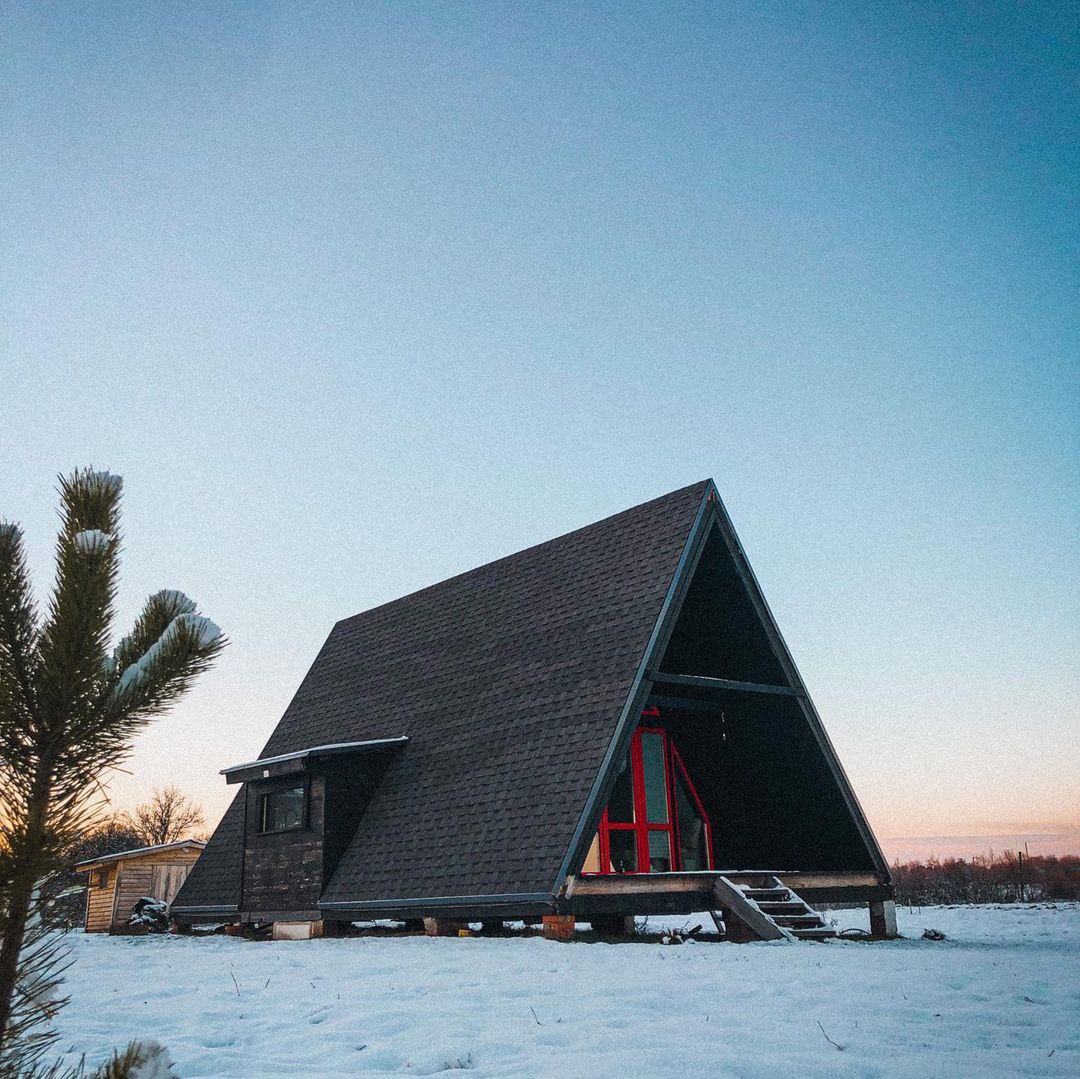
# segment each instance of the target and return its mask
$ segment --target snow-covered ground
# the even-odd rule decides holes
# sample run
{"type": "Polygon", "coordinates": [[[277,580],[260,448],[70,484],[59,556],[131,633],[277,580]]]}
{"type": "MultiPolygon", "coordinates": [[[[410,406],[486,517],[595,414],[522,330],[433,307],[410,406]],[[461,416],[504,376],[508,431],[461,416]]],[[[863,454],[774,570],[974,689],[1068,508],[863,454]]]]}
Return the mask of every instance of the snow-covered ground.
{"type": "MultiPolygon", "coordinates": [[[[762,1076],[861,1076],[1080,1075],[1080,904],[1051,907],[925,908],[899,911],[900,931],[911,939],[885,943],[759,944],[554,943],[535,938],[358,938],[303,942],[251,942],[221,936],[120,938],[74,934],[75,961],[67,979],[72,1002],[59,1021],[63,1045],[95,1062],[132,1037],[151,1036],[167,1044],[181,1077],[398,1075],[470,1070],[480,1076],[762,1076]],[[919,939],[927,926],[945,932],[944,943],[919,939]]],[[[866,911],[831,912],[841,926],[866,926],[866,911]]]]}

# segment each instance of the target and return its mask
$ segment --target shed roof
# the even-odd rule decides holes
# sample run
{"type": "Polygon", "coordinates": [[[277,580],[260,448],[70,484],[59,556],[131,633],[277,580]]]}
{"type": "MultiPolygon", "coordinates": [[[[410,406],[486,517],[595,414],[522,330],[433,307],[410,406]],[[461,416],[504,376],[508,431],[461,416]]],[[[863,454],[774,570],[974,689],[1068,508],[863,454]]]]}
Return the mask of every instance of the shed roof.
{"type": "MultiPolygon", "coordinates": [[[[654,631],[712,484],[705,480],[340,622],[335,626],[259,758],[290,754],[312,745],[390,738],[408,730],[410,742],[394,755],[323,897],[325,902],[374,903],[426,897],[550,896],[634,686],[639,679],[654,631]]],[[[242,791],[230,807],[175,902],[174,909],[224,910],[239,904],[243,817],[242,791]]]]}
{"type": "Polygon", "coordinates": [[[194,839],[185,839],[167,843],[138,848],[83,860],[75,863],[74,868],[78,872],[86,871],[101,865],[118,861],[156,855],[164,852],[192,848],[203,849],[206,845],[205,841],[194,839]]]}

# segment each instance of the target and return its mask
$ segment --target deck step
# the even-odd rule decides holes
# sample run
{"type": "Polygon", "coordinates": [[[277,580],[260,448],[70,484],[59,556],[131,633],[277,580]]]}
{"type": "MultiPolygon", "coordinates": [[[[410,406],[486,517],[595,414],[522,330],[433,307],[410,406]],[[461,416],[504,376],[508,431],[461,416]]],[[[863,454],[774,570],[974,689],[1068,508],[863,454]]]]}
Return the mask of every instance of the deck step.
{"type": "Polygon", "coordinates": [[[791,928],[802,927],[818,927],[822,925],[822,917],[816,912],[810,911],[806,913],[794,914],[783,914],[773,916],[773,920],[783,927],[791,928]]]}
{"type": "Polygon", "coordinates": [[[822,941],[836,936],[835,932],[818,913],[774,875],[747,873],[718,876],[714,886],[714,895],[719,911],[712,912],[718,928],[722,921],[730,940],[799,940],[822,941]]]}
{"type": "Polygon", "coordinates": [[[776,888],[744,888],[743,890],[746,897],[760,903],[763,901],[786,901],[791,894],[789,890],[785,887],[780,887],[776,888]]]}
{"type": "Polygon", "coordinates": [[[757,904],[762,911],[772,916],[779,916],[791,914],[804,914],[810,909],[802,900],[789,900],[787,901],[761,901],[757,904]]]}
{"type": "Polygon", "coordinates": [[[790,931],[797,939],[804,940],[824,940],[837,937],[836,931],[832,927],[822,925],[817,927],[794,928],[790,931]]]}

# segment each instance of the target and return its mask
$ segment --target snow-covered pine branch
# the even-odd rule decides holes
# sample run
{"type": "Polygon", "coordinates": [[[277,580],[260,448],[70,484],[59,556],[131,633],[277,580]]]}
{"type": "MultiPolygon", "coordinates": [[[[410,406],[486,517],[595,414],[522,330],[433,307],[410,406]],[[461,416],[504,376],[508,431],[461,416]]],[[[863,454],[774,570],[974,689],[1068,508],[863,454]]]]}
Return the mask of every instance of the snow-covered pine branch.
{"type": "Polygon", "coordinates": [[[81,554],[94,554],[104,552],[113,538],[110,534],[98,529],[88,529],[76,533],[72,538],[72,544],[81,554]]]}
{"type": "Polygon", "coordinates": [[[140,660],[145,654],[162,636],[177,616],[195,613],[196,603],[180,590],[166,589],[153,594],[147,600],[132,631],[119,642],[114,651],[113,656],[116,669],[123,671],[140,660]]]}
{"type": "MultiPolygon", "coordinates": [[[[121,478],[111,473],[82,468],[59,478],[62,525],[57,539],[55,587],[39,623],[19,528],[7,522],[0,524],[0,853],[0,1075],[60,1075],[61,1069],[41,1061],[54,1041],[48,1022],[64,1000],[51,994],[63,970],[63,937],[52,933],[45,896],[67,866],[68,853],[84,835],[94,813],[102,776],[120,763],[149,719],[174,703],[227,642],[216,625],[196,613],[194,602],[173,589],[150,596],[132,632],[108,655],[118,575],[121,478]],[[124,673],[128,689],[121,692],[119,671],[124,673]]],[[[158,1047],[133,1045],[95,1074],[100,1079],[164,1079],[172,1072],[158,1047]]]]}
{"type": "MultiPolygon", "coordinates": [[[[159,696],[177,683],[183,684],[194,674],[203,669],[224,645],[225,639],[219,626],[209,619],[189,610],[172,618],[157,638],[142,653],[123,668],[115,688],[115,698],[125,705],[138,709],[155,706],[159,696]]],[[[187,605],[195,606],[183,593],[174,593],[187,605]]],[[[161,593],[151,599],[159,600],[161,593]]]]}

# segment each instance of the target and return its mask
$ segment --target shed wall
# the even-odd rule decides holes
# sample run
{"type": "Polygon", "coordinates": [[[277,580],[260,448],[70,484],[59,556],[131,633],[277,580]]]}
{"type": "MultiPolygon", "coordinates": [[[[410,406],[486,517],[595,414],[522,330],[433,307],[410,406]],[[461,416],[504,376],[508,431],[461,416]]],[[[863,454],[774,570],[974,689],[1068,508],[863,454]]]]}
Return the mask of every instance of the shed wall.
{"type": "Polygon", "coordinates": [[[168,861],[152,859],[133,859],[120,863],[116,898],[113,910],[112,930],[123,931],[139,898],[147,896],[171,902],[197,859],[199,852],[169,851],[168,861]]]}
{"type": "MultiPolygon", "coordinates": [[[[107,884],[102,888],[88,882],[87,897],[86,932],[107,932],[111,927],[116,875],[116,869],[111,867],[107,871],[107,884]]],[[[91,880],[95,874],[90,874],[91,880]]]]}
{"type": "Polygon", "coordinates": [[[171,902],[199,857],[200,851],[176,849],[157,856],[133,857],[89,871],[87,887],[86,932],[102,932],[121,930],[125,927],[135,903],[145,895],[171,902]],[[106,873],[106,884],[101,888],[92,882],[98,872],[106,873]]]}
{"type": "Polygon", "coordinates": [[[144,863],[120,863],[112,923],[114,929],[121,929],[126,925],[136,901],[144,896],[149,896],[153,881],[153,865],[144,863]]]}

